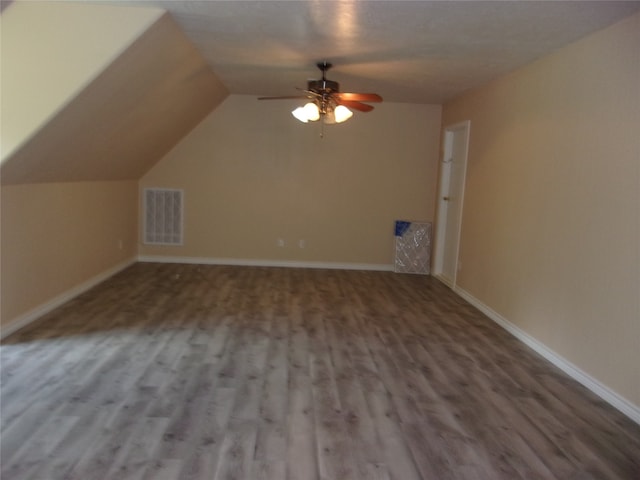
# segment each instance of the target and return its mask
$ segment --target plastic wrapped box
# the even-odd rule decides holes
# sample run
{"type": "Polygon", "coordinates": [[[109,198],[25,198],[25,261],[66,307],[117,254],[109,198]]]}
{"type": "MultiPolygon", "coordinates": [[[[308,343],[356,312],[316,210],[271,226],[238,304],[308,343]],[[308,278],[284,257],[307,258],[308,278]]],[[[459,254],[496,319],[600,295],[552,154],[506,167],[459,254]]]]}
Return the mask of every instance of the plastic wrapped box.
{"type": "Polygon", "coordinates": [[[394,271],[398,273],[407,273],[428,275],[430,272],[432,225],[430,222],[425,222],[405,221],[399,220],[395,222],[395,260],[394,271]]]}

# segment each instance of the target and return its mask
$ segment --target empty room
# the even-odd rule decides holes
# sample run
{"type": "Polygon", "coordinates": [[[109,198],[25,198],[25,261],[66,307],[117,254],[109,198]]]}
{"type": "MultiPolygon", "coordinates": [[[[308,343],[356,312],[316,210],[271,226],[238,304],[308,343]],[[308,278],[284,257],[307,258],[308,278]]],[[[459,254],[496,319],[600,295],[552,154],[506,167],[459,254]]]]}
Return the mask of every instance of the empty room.
{"type": "Polygon", "coordinates": [[[0,18],[0,224],[0,478],[10,480],[389,480],[640,479],[640,1],[381,1],[2,0],[0,18]]]}

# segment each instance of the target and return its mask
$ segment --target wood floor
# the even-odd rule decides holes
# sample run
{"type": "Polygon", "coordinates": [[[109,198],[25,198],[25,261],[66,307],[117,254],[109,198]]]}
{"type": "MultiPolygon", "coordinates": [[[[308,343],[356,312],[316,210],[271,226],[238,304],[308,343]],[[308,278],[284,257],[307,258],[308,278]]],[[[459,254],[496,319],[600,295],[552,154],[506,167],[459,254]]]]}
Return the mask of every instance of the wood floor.
{"type": "Polygon", "coordinates": [[[155,264],[137,264],[3,341],[1,348],[1,479],[6,480],[171,480],[175,479],[256,480],[581,479],[640,479],[640,427],[547,363],[433,278],[378,272],[155,264]]]}

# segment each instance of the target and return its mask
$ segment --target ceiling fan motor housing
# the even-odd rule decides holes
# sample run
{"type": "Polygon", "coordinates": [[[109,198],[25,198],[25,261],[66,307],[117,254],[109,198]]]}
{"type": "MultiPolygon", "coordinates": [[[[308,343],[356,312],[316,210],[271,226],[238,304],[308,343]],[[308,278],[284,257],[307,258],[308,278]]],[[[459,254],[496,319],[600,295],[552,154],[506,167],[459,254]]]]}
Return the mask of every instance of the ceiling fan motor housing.
{"type": "Polygon", "coordinates": [[[314,80],[308,81],[308,90],[320,94],[330,94],[339,92],[339,83],[334,81],[323,79],[320,80],[314,80]]]}

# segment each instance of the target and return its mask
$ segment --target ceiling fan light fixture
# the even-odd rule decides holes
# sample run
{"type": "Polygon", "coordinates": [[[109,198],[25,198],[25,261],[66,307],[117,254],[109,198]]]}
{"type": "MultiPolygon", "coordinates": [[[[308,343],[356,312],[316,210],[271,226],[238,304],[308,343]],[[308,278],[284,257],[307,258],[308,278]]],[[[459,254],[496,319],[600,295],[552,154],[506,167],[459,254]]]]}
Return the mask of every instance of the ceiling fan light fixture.
{"type": "Polygon", "coordinates": [[[308,119],[305,112],[304,107],[299,107],[297,108],[291,112],[294,117],[298,120],[304,123],[308,123],[308,119]]]}
{"type": "Polygon", "coordinates": [[[335,122],[337,123],[341,123],[347,120],[353,116],[353,112],[343,105],[338,105],[334,110],[334,114],[335,122]]]}
{"type": "Polygon", "coordinates": [[[320,111],[318,107],[315,103],[311,102],[308,102],[303,108],[306,116],[309,121],[317,121],[320,117],[320,111]]]}
{"type": "Polygon", "coordinates": [[[299,107],[292,111],[292,114],[295,118],[304,123],[308,123],[310,121],[317,121],[320,117],[320,112],[318,107],[314,102],[309,102],[303,106],[299,107]]]}
{"type": "Polygon", "coordinates": [[[338,82],[326,79],[325,73],[332,65],[326,61],[316,64],[322,73],[322,80],[308,80],[307,85],[307,90],[302,90],[306,95],[270,97],[258,97],[258,100],[274,100],[300,98],[308,98],[307,103],[303,106],[298,107],[291,112],[296,119],[304,123],[313,122],[320,120],[322,124],[336,124],[345,122],[353,116],[353,110],[368,112],[375,108],[367,104],[373,102],[383,102],[381,95],[373,93],[340,92],[338,82]]]}
{"type": "Polygon", "coordinates": [[[333,109],[327,109],[327,110],[323,115],[323,123],[327,125],[332,125],[336,123],[335,115],[333,109]]]}

